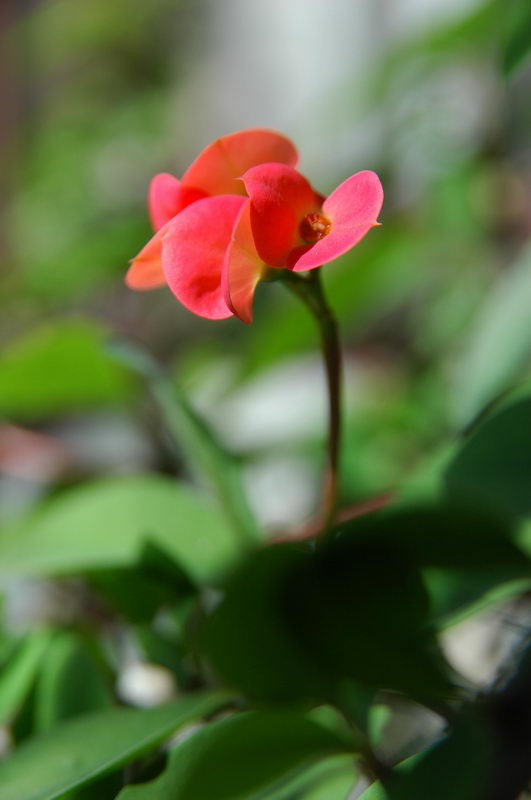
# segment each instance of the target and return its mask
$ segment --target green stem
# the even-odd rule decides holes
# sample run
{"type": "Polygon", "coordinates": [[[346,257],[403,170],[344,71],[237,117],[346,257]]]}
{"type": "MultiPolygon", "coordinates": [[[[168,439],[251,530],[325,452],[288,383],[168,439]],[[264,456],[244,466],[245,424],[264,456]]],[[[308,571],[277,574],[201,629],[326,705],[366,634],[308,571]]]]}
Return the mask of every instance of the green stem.
{"type": "Polygon", "coordinates": [[[327,466],[325,474],[322,515],[324,532],[334,524],[337,507],[339,468],[339,447],[341,427],[341,351],[336,320],[327,302],[320,278],[320,267],[308,272],[308,277],[303,277],[292,272],[282,275],[289,289],[299,296],[314,316],[319,326],[323,356],[325,363],[328,389],[329,411],[328,444],[327,466]]]}

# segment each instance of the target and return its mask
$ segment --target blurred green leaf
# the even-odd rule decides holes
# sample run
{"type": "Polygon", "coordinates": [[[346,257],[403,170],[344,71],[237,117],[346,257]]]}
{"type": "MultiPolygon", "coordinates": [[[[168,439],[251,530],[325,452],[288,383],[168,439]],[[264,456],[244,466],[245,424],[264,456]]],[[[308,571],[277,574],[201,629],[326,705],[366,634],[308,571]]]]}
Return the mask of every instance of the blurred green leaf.
{"type": "Polygon", "coordinates": [[[380,745],[384,730],[393,713],[388,705],[376,704],[370,708],[368,721],[369,737],[371,742],[374,747],[378,747],[380,745]]]}
{"type": "Polygon", "coordinates": [[[399,488],[397,496],[397,503],[405,506],[439,501],[444,491],[444,472],[449,462],[455,454],[457,446],[453,440],[451,443],[445,443],[421,458],[399,488]]]}
{"type": "Polygon", "coordinates": [[[350,754],[327,757],[302,769],[280,786],[271,790],[260,796],[267,800],[303,800],[326,797],[335,800],[337,792],[343,792],[337,795],[337,800],[345,800],[357,777],[357,771],[355,765],[355,756],[350,754]],[[326,790],[336,794],[326,795],[326,790]]]}
{"type": "Polygon", "coordinates": [[[37,419],[98,405],[121,402],[130,396],[133,386],[132,379],[123,368],[115,363],[105,351],[105,341],[108,334],[102,326],[92,321],[79,319],[64,319],[37,328],[10,342],[0,354],[0,414],[17,420],[37,419]]]}
{"type": "Polygon", "coordinates": [[[175,602],[195,594],[196,587],[176,561],[171,558],[152,541],[148,541],[142,548],[138,562],[134,567],[97,570],[92,570],[86,575],[90,582],[112,607],[117,612],[132,622],[149,622],[162,606],[173,606],[175,602]],[[135,586],[135,592],[131,591],[131,586],[135,586]]]}
{"type": "Polygon", "coordinates": [[[284,613],[292,638],[306,654],[308,661],[317,665],[339,685],[349,678],[366,686],[402,691],[419,700],[444,696],[451,691],[443,660],[437,648],[434,630],[429,618],[429,599],[417,564],[402,543],[404,530],[396,520],[390,527],[394,536],[378,536],[378,528],[374,525],[373,536],[363,536],[356,535],[356,525],[345,527],[343,533],[326,543],[305,562],[296,566],[283,590],[284,613]]]}
{"type": "Polygon", "coordinates": [[[153,542],[170,556],[194,579],[200,581],[212,581],[240,556],[239,547],[219,510],[210,504],[206,498],[182,483],[161,476],[139,475],[115,477],[86,483],[53,499],[40,510],[0,535],[0,571],[6,574],[53,575],[84,572],[97,569],[135,566],[147,542],[153,542]]]}
{"type": "Polygon", "coordinates": [[[525,398],[499,411],[482,423],[465,441],[463,446],[450,463],[446,472],[447,494],[452,500],[473,502],[517,516],[531,514],[531,398],[525,398]]]}
{"type": "Polygon", "coordinates": [[[331,760],[324,763],[322,773],[312,781],[312,785],[297,796],[298,800],[332,800],[345,800],[349,797],[354,785],[357,776],[355,772],[352,757],[341,756],[334,759],[335,763],[331,760]]]}
{"type": "Polygon", "coordinates": [[[375,782],[366,790],[359,796],[359,800],[389,800],[388,796],[382,786],[379,782],[375,782]]]}
{"type": "Polygon", "coordinates": [[[518,531],[513,529],[512,525],[490,513],[476,509],[438,505],[391,509],[383,513],[352,521],[341,527],[353,541],[372,542],[385,551],[399,545],[409,562],[419,569],[429,596],[429,619],[438,627],[443,627],[460,619],[485,600],[492,602],[506,591],[510,597],[531,579],[531,561],[516,543],[518,531]]]}
{"type": "Polygon", "coordinates": [[[313,553],[301,543],[269,547],[247,560],[228,582],[224,598],[208,620],[205,633],[206,648],[215,668],[229,684],[253,696],[270,700],[337,699],[349,679],[366,687],[399,689],[422,701],[451,691],[443,660],[435,642],[435,629],[449,624],[482,601],[494,600],[502,589],[510,596],[531,582],[531,562],[512,540],[512,527],[491,514],[450,507],[393,508],[339,525],[334,540],[313,553]]]}
{"type": "Polygon", "coordinates": [[[335,753],[348,752],[351,748],[348,742],[296,712],[280,711],[256,711],[239,714],[207,725],[175,748],[171,755],[167,770],[151,784],[126,787],[119,796],[120,800],[225,800],[258,800],[270,789],[287,780],[304,767],[335,753]]]}
{"type": "Polygon", "coordinates": [[[293,572],[295,566],[309,557],[309,552],[303,545],[273,545],[258,552],[245,561],[228,582],[223,599],[207,621],[204,632],[206,652],[215,668],[228,684],[241,690],[253,697],[276,701],[288,701],[304,699],[308,697],[327,700],[332,692],[330,679],[299,646],[286,625],[282,593],[293,572]]]}
{"type": "Polygon", "coordinates": [[[215,711],[227,702],[227,695],[204,692],[190,695],[173,703],[156,709],[138,710],[115,708],[81,716],[27,742],[0,764],[0,784],[2,788],[2,800],[51,800],[92,781],[131,761],[156,747],[180,727],[215,711]]]}
{"type": "Polygon", "coordinates": [[[62,64],[65,58],[75,56],[84,51],[89,53],[102,51],[107,54],[109,48],[123,47],[124,41],[140,47],[146,34],[146,26],[156,30],[159,17],[164,17],[164,10],[169,6],[174,10],[179,0],[156,0],[132,14],[128,14],[129,6],[127,0],[118,0],[110,6],[102,2],[96,2],[80,8],[80,14],[73,16],[68,13],[68,6],[66,0],[57,0],[52,3],[39,6],[20,25],[34,30],[42,49],[40,55],[46,65],[62,64]],[[56,42],[55,48],[51,42],[56,42]]]}
{"type": "Polygon", "coordinates": [[[91,571],[86,574],[90,584],[112,609],[116,613],[130,622],[139,623],[151,621],[161,607],[172,604],[180,597],[179,585],[172,587],[168,585],[160,584],[154,575],[145,574],[142,570],[125,568],[91,571]]]}
{"type": "Polygon", "coordinates": [[[147,379],[152,392],[162,412],[167,428],[178,445],[183,451],[189,466],[201,475],[206,477],[214,488],[220,503],[232,524],[236,535],[240,536],[242,547],[254,546],[260,539],[257,523],[248,504],[239,458],[226,450],[201,417],[192,408],[180,386],[172,381],[150,355],[125,341],[115,341],[111,350],[121,362],[130,366],[147,379]]]}
{"type": "Polygon", "coordinates": [[[493,400],[499,392],[506,388],[509,382],[524,367],[531,357],[531,327],[529,323],[529,309],[531,305],[531,247],[527,247],[511,270],[503,274],[480,309],[470,332],[462,347],[462,354],[457,365],[451,400],[455,420],[460,427],[468,424],[488,402],[493,400]]]}
{"type": "Polygon", "coordinates": [[[527,59],[531,53],[531,5],[525,0],[505,0],[503,7],[503,20],[505,35],[502,50],[502,70],[505,77],[510,77],[527,59]]]}
{"type": "Polygon", "coordinates": [[[106,675],[103,664],[98,662],[87,646],[87,642],[78,634],[67,631],[57,632],[42,662],[37,684],[34,704],[35,712],[35,728],[37,732],[46,731],[64,719],[111,705],[113,701],[110,683],[110,673],[106,675]]]}
{"type": "Polygon", "coordinates": [[[42,661],[49,647],[53,632],[45,629],[28,633],[14,653],[0,671],[0,726],[10,722],[12,718],[24,701],[35,681],[36,677],[42,666],[42,661]]]}

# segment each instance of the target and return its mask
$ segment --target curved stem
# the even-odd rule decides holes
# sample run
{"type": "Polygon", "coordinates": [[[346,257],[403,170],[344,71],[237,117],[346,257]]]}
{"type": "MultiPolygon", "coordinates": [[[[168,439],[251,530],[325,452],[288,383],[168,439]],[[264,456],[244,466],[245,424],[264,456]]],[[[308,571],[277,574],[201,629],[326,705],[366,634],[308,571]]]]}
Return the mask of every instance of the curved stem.
{"type": "Polygon", "coordinates": [[[287,286],[303,300],[318,322],[321,338],[322,350],[326,368],[329,405],[328,451],[324,486],[322,515],[324,532],[334,524],[337,507],[339,468],[339,447],[341,427],[341,352],[336,320],[327,302],[320,278],[320,267],[309,272],[306,278],[291,272],[287,273],[284,277],[287,286]]]}

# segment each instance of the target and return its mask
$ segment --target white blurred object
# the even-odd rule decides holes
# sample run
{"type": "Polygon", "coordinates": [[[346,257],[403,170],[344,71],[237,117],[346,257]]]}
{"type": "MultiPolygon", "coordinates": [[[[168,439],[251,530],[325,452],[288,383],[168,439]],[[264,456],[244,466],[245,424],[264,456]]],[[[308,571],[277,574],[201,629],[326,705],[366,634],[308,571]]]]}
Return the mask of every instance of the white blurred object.
{"type": "Polygon", "coordinates": [[[245,474],[248,496],[252,507],[261,525],[267,528],[290,528],[298,524],[314,512],[315,500],[318,495],[320,476],[315,474],[306,460],[293,457],[271,457],[259,461],[248,466],[245,474]]]}
{"type": "Polygon", "coordinates": [[[517,604],[511,603],[484,611],[464,621],[444,632],[441,638],[443,651],[450,664],[464,677],[479,687],[486,687],[492,684],[498,675],[500,669],[531,628],[531,604],[526,601],[517,604]]]}
{"type": "Polygon", "coordinates": [[[161,705],[175,698],[177,693],[176,681],[170,670],[163,666],[155,663],[144,661],[135,661],[124,666],[118,678],[116,688],[118,696],[125,702],[137,707],[146,708],[161,705]]]}
{"type": "MultiPolygon", "coordinates": [[[[210,0],[199,23],[190,26],[187,76],[179,79],[173,112],[173,123],[179,148],[176,158],[181,168],[211,139],[237,129],[255,126],[279,128],[294,138],[301,150],[303,169],[322,192],[332,189],[331,178],[368,166],[382,144],[382,122],[367,115],[365,96],[372,67],[389,46],[465,16],[480,4],[480,0],[408,0],[398,3],[388,0],[273,0],[263,3],[251,3],[247,0],[210,0]]],[[[459,90],[460,74],[453,89],[459,90]]]]}
{"type": "MultiPolygon", "coordinates": [[[[316,436],[325,437],[327,422],[327,400],[326,379],[321,355],[316,353],[287,359],[253,378],[225,398],[219,396],[216,402],[210,393],[210,407],[201,402],[202,410],[223,438],[236,451],[250,451],[261,448],[268,449],[289,446],[316,436]]],[[[372,370],[361,362],[353,359],[346,359],[344,365],[345,408],[353,409],[365,394],[367,385],[372,376],[372,370]]],[[[198,386],[197,391],[200,397],[204,396],[207,388],[198,386]]],[[[210,383],[209,375],[205,372],[205,382],[210,383]]]]}
{"type": "MultiPolygon", "coordinates": [[[[326,440],[328,421],[326,379],[321,355],[316,353],[287,359],[238,386],[227,396],[227,385],[219,379],[219,373],[207,365],[201,374],[196,374],[192,395],[193,404],[233,451],[251,454],[251,460],[246,469],[246,483],[251,504],[262,526],[275,528],[293,527],[315,513],[315,502],[320,493],[321,470],[326,456],[323,451],[320,462],[298,456],[297,447],[315,439],[326,440]]],[[[351,411],[365,404],[368,390],[381,373],[380,365],[346,357],[344,364],[344,387],[345,409],[351,411]]]]}

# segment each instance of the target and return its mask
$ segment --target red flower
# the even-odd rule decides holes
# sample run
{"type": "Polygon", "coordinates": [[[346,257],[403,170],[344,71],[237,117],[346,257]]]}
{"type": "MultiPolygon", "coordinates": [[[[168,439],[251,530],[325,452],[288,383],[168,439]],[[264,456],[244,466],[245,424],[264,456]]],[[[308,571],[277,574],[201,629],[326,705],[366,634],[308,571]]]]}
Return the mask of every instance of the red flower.
{"type": "Polygon", "coordinates": [[[244,131],[217,141],[203,152],[185,174],[181,183],[167,175],[157,176],[152,183],[150,194],[150,214],[158,232],[132,263],[125,281],[133,288],[150,288],[166,281],[177,298],[193,312],[211,319],[221,319],[235,314],[246,323],[252,321],[252,303],[256,285],[270,267],[304,271],[321,266],[349,250],[376,224],[383,200],[383,191],[376,173],[365,171],[357,173],[346,180],[325,200],[292,165],[296,159],[296,149],[280,135],[263,131],[244,131]],[[274,150],[276,160],[257,160],[268,148],[274,150]],[[232,147],[228,156],[226,142],[232,147]],[[246,189],[249,199],[242,196],[246,189]]]}
{"type": "Polygon", "coordinates": [[[353,247],[375,224],[383,202],[383,190],[377,175],[370,171],[359,172],[347,179],[325,199],[314,190],[305,178],[292,167],[277,163],[267,163],[250,168],[242,178],[249,196],[248,209],[240,216],[225,260],[224,271],[225,300],[232,311],[244,321],[251,321],[254,289],[263,272],[262,262],[271,267],[287,268],[296,271],[306,271],[320,266],[338,257],[353,247]],[[249,242],[249,226],[252,232],[253,248],[249,242]],[[243,239],[246,246],[240,246],[243,239]]]}
{"type": "MultiPolygon", "coordinates": [[[[277,132],[260,129],[248,129],[219,138],[207,146],[186,171],[181,180],[167,173],[158,174],[152,179],[148,194],[149,214],[156,234],[133,260],[126,276],[126,284],[132,289],[149,289],[164,285],[166,280],[161,260],[163,239],[168,231],[168,224],[178,214],[197,201],[211,196],[231,194],[244,195],[245,189],[240,177],[248,168],[266,161],[272,161],[295,165],[298,160],[298,153],[292,142],[277,132]]],[[[217,213],[219,203],[212,208],[212,215],[217,213]]],[[[202,311],[192,308],[197,314],[202,311]]]]}

